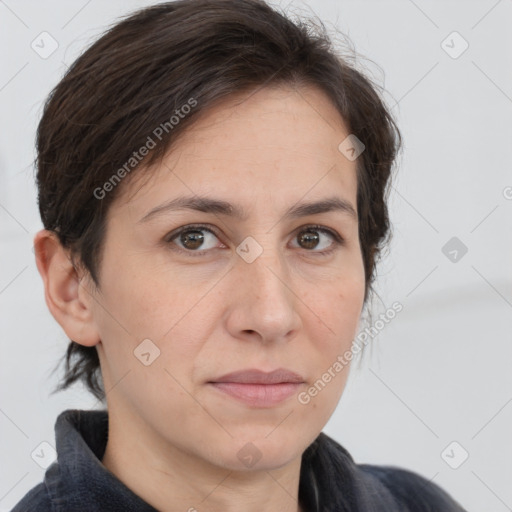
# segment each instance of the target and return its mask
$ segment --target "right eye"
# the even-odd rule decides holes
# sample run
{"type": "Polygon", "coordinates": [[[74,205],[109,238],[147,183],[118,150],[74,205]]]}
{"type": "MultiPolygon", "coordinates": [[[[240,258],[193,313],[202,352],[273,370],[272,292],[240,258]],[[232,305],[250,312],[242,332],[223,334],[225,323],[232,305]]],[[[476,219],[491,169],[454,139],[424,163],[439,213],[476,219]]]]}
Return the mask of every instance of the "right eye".
{"type": "Polygon", "coordinates": [[[166,238],[166,242],[174,244],[177,248],[172,249],[194,256],[199,256],[204,255],[206,251],[215,248],[214,240],[219,238],[209,227],[202,225],[187,225],[169,234],[166,238]],[[197,250],[202,247],[201,251],[197,250]]]}

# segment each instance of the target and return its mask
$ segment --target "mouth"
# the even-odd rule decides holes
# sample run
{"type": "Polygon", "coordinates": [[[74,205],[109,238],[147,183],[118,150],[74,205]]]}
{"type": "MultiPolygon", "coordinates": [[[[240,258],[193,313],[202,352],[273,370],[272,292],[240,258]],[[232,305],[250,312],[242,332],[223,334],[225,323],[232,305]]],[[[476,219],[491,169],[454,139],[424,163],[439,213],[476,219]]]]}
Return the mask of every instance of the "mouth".
{"type": "Polygon", "coordinates": [[[298,374],[289,370],[284,369],[280,369],[269,372],[254,369],[250,369],[228,374],[207,383],[221,393],[253,407],[272,407],[284,401],[297,393],[299,389],[305,382],[304,378],[298,374]]]}

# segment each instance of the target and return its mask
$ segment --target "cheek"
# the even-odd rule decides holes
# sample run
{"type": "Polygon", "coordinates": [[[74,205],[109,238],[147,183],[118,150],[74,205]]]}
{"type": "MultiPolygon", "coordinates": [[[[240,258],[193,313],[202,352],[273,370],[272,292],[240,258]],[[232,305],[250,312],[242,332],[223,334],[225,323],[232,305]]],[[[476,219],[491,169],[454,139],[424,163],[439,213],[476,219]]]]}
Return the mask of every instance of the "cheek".
{"type": "Polygon", "coordinates": [[[336,298],[338,306],[338,316],[342,325],[347,326],[344,328],[351,330],[356,330],[363,307],[364,295],[364,279],[353,279],[346,283],[345,287],[337,293],[336,298]]]}
{"type": "Polygon", "coordinates": [[[353,355],[351,351],[353,341],[357,333],[364,296],[364,279],[352,278],[345,280],[340,280],[336,286],[317,295],[317,313],[321,320],[320,325],[310,331],[309,340],[315,340],[315,346],[308,358],[312,365],[313,375],[310,385],[299,398],[299,403],[309,411],[313,410],[319,425],[323,425],[330,417],[334,411],[345,388],[348,378],[353,355]]]}
{"type": "Polygon", "coordinates": [[[135,255],[131,257],[113,254],[105,265],[105,270],[102,288],[104,293],[101,302],[107,314],[107,322],[114,322],[122,326],[125,338],[128,333],[134,340],[138,339],[151,338],[159,339],[176,323],[183,314],[183,309],[192,297],[181,288],[177,279],[173,279],[168,270],[149,265],[142,256],[135,255]]]}
{"type": "Polygon", "coordinates": [[[302,295],[304,303],[316,314],[317,322],[317,339],[319,334],[323,333],[326,346],[339,348],[350,343],[355,335],[363,306],[364,294],[364,278],[357,275],[336,279],[328,286],[318,287],[312,294],[310,290],[302,295]]]}

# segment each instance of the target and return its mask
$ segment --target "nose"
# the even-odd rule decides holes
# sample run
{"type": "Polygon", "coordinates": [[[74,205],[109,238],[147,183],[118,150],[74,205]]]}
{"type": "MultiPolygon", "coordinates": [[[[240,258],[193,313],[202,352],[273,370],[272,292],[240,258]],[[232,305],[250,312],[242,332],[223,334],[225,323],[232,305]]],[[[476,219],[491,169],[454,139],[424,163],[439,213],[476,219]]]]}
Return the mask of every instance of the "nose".
{"type": "Polygon", "coordinates": [[[263,342],[269,342],[289,341],[297,335],[301,325],[301,320],[298,310],[300,300],[292,285],[289,270],[281,255],[275,250],[266,249],[255,260],[249,263],[241,257],[236,262],[230,277],[230,283],[231,291],[228,296],[228,302],[229,308],[227,322],[227,328],[232,336],[239,339],[256,340],[263,342]]]}

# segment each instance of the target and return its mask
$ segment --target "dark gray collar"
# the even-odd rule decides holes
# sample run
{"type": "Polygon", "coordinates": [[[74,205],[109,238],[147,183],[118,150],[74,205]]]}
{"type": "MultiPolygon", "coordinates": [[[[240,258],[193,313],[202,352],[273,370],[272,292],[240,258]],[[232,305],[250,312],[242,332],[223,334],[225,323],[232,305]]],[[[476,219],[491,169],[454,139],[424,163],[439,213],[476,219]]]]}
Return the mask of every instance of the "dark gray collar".
{"type": "Polygon", "coordinates": [[[144,501],[126,486],[101,463],[108,436],[108,411],[71,409],[63,412],[58,416],[55,426],[56,444],[58,459],[46,471],[45,482],[55,510],[82,512],[104,511],[121,512],[135,511],[140,512],[155,512],[155,509],[144,501]]]}

